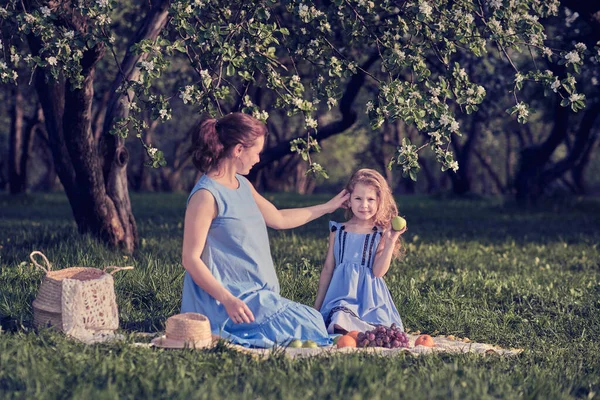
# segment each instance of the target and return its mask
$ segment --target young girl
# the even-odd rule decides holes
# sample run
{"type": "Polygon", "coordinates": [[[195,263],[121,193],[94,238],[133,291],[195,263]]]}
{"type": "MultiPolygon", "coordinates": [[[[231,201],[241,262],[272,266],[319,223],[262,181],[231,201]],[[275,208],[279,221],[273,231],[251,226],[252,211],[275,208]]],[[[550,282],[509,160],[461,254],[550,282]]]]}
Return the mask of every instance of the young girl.
{"type": "Polygon", "coordinates": [[[320,278],[315,307],[322,314],[329,333],[344,333],[354,330],[362,332],[373,329],[375,325],[391,326],[393,324],[403,329],[401,318],[394,304],[389,291],[382,277],[387,273],[393,256],[398,256],[400,248],[399,236],[407,230],[397,231],[391,230],[391,219],[399,214],[390,189],[382,175],[372,169],[360,169],[352,176],[345,189],[350,193],[346,216],[351,218],[345,223],[330,222],[329,248],[320,278]]]}

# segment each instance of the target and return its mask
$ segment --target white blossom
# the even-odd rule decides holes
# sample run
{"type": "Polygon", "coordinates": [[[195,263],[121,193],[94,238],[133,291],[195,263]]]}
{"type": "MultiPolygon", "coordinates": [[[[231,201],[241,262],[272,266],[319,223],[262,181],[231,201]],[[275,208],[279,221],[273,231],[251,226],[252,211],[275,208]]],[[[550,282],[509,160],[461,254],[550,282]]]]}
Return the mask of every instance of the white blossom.
{"type": "Polygon", "coordinates": [[[449,168],[453,170],[455,173],[459,168],[459,166],[457,161],[454,161],[449,164],[449,168]]]}
{"type": "Polygon", "coordinates": [[[159,112],[160,117],[164,120],[168,120],[171,119],[171,115],[169,113],[167,109],[161,109],[159,112]]]}
{"type": "Polygon", "coordinates": [[[449,130],[454,133],[458,131],[459,127],[459,123],[456,121],[452,121],[452,123],[450,125],[449,130]]]}
{"type": "Polygon", "coordinates": [[[193,86],[189,85],[187,86],[186,86],[184,90],[180,91],[179,96],[183,101],[185,105],[186,104],[192,100],[193,88],[193,86]]]}
{"type": "Polygon", "coordinates": [[[503,4],[503,1],[501,0],[488,0],[488,3],[492,8],[497,9],[501,8],[503,4]]]}
{"type": "Polygon", "coordinates": [[[561,83],[559,79],[557,77],[554,82],[551,85],[551,89],[556,93],[560,87],[561,85],[561,83]]]}
{"type": "Polygon", "coordinates": [[[264,122],[269,118],[269,115],[267,111],[254,110],[252,115],[257,119],[264,122]]]}
{"type": "Polygon", "coordinates": [[[312,128],[317,128],[318,124],[316,120],[309,116],[305,120],[305,124],[306,122],[307,127],[312,128]]]}
{"type": "Polygon", "coordinates": [[[575,47],[577,50],[582,52],[586,50],[587,48],[587,46],[583,43],[580,42],[576,44],[575,47]]]}
{"type": "Polygon", "coordinates": [[[571,51],[565,55],[565,59],[567,60],[566,64],[573,63],[573,64],[578,63],[582,60],[581,59],[578,52],[576,51],[571,51]]]}
{"type": "Polygon", "coordinates": [[[154,70],[154,62],[152,61],[142,61],[141,60],[140,65],[141,68],[150,72],[154,70]]]}
{"type": "Polygon", "coordinates": [[[529,112],[526,105],[524,103],[520,103],[516,105],[516,109],[520,117],[527,117],[529,114],[529,112]]]}
{"type": "Polygon", "coordinates": [[[74,39],[75,33],[74,31],[69,31],[65,32],[64,36],[65,38],[70,40],[74,39]]]}
{"type": "Polygon", "coordinates": [[[373,110],[374,109],[374,105],[372,101],[368,101],[366,104],[366,111],[367,113],[373,110]]]}
{"type": "Polygon", "coordinates": [[[152,157],[154,157],[157,152],[158,149],[156,148],[150,148],[147,150],[149,155],[152,157]]]}
{"type": "Polygon", "coordinates": [[[549,48],[548,47],[544,47],[543,51],[544,55],[549,57],[553,55],[553,51],[549,48]]]}
{"type": "Polygon", "coordinates": [[[515,80],[513,80],[517,83],[519,83],[523,81],[524,80],[524,76],[520,73],[518,72],[515,76],[515,80]]]}
{"type": "Polygon", "coordinates": [[[327,104],[330,109],[333,107],[335,107],[337,104],[337,99],[333,98],[334,97],[329,97],[327,101],[327,104]]]}
{"type": "Polygon", "coordinates": [[[579,100],[584,100],[585,96],[582,94],[578,93],[574,93],[569,96],[569,101],[573,103],[574,102],[581,101],[579,100]]]}
{"type": "Polygon", "coordinates": [[[446,126],[450,124],[450,119],[447,114],[442,114],[439,121],[442,126],[446,126]]]}
{"type": "Polygon", "coordinates": [[[424,1],[419,4],[419,9],[420,13],[421,13],[427,17],[431,17],[432,12],[432,8],[430,4],[424,1]]]}
{"type": "Polygon", "coordinates": [[[46,59],[47,63],[51,66],[56,66],[58,61],[56,57],[52,56],[51,56],[46,59]]]}
{"type": "Polygon", "coordinates": [[[599,81],[597,77],[596,78],[595,76],[591,78],[591,81],[592,85],[596,86],[597,84],[598,86],[599,81]]]}
{"type": "Polygon", "coordinates": [[[200,73],[202,79],[205,80],[212,79],[210,74],[209,71],[205,70],[201,70],[200,73]]]}
{"type": "Polygon", "coordinates": [[[40,8],[40,12],[41,12],[43,16],[47,18],[48,17],[52,14],[52,11],[46,6],[44,6],[40,8]]]}
{"type": "Polygon", "coordinates": [[[101,13],[98,17],[97,21],[99,25],[107,25],[111,23],[112,22],[111,18],[106,15],[102,14],[101,13]]]}
{"type": "Polygon", "coordinates": [[[108,6],[109,2],[109,0],[96,0],[97,5],[101,8],[104,8],[108,6]]]}

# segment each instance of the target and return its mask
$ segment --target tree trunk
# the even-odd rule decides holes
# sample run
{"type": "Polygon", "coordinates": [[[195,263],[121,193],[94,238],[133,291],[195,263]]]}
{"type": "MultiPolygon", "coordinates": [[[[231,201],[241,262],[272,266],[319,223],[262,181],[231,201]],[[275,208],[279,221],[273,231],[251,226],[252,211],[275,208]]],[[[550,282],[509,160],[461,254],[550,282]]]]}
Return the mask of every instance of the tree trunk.
{"type": "Polygon", "coordinates": [[[553,152],[564,139],[567,134],[568,127],[569,113],[568,109],[560,106],[559,101],[555,102],[555,122],[551,133],[547,139],[541,144],[527,147],[521,150],[519,164],[515,179],[516,198],[519,203],[529,205],[535,204],[537,200],[543,193],[545,187],[542,180],[542,176],[545,167],[549,161],[553,152]]]}
{"type": "MultiPolygon", "coordinates": [[[[89,233],[99,238],[108,245],[132,253],[137,241],[137,227],[132,213],[127,184],[126,167],[129,155],[125,147],[123,138],[108,134],[114,121],[127,116],[127,111],[119,101],[122,95],[115,90],[124,80],[135,79],[140,72],[136,65],[143,56],[134,54],[128,49],[120,68],[125,74],[119,73],[112,85],[111,94],[104,120],[104,125],[100,148],[94,137],[92,107],[94,90],[93,86],[96,64],[104,56],[104,46],[100,43],[85,52],[81,63],[84,80],[81,89],[72,89],[64,78],[57,82],[40,70],[36,75],[35,84],[44,112],[49,140],[57,173],[70,203],[80,233],[89,233]]],[[[169,1],[165,0],[150,10],[142,26],[128,46],[145,39],[154,40],[165,26],[169,1]]],[[[29,34],[28,41],[33,54],[38,55],[41,49],[41,43],[37,37],[29,34]]],[[[81,21],[73,21],[73,26],[81,26],[81,21]]]]}
{"type": "Polygon", "coordinates": [[[25,192],[27,188],[27,176],[26,172],[27,166],[27,161],[29,154],[29,138],[27,132],[23,128],[24,121],[23,96],[18,84],[13,90],[13,96],[14,102],[11,114],[11,122],[9,138],[9,155],[8,172],[9,192],[12,194],[17,194],[25,192]]]}
{"type": "Polygon", "coordinates": [[[456,140],[451,141],[456,154],[457,160],[459,164],[459,168],[457,172],[449,170],[447,173],[451,179],[453,192],[458,195],[463,195],[471,191],[471,153],[476,142],[478,133],[477,129],[479,125],[477,117],[473,116],[471,119],[469,133],[464,145],[461,147],[456,140]]]}

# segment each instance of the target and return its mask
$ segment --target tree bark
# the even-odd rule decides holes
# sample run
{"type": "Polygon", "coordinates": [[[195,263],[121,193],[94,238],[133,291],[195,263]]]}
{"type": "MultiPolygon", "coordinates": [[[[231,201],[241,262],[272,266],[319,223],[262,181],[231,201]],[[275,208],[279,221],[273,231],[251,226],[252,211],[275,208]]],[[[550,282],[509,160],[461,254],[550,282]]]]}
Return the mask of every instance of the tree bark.
{"type": "Polygon", "coordinates": [[[14,102],[11,114],[11,121],[9,137],[9,147],[8,174],[9,192],[12,194],[17,194],[25,192],[27,188],[27,161],[29,154],[29,150],[30,132],[23,127],[24,123],[23,96],[18,84],[13,90],[13,96],[14,102]]]}
{"type": "Polygon", "coordinates": [[[530,205],[535,204],[537,200],[543,193],[545,186],[542,176],[545,168],[553,152],[564,139],[567,134],[568,127],[569,113],[568,109],[560,106],[560,99],[555,102],[554,125],[550,135],[543,143],[525,148],[521,150],[518,170],[516,174],[515,181],[516,199],[521,204],[530,205]]]}
{"type": "Polygon", "coordinates": [[[479,122],[477,116],[471,117],[469,133],[464,145],[461,147],[456,140],[451,141],[456,154],[459,165],[458,171],[456,172],[449,170],[447,173],[451,179],[453,192],[458,195],[463,195],[471,191],[471,153],[475,145],[478,133],[477,130],[479,122]]]}

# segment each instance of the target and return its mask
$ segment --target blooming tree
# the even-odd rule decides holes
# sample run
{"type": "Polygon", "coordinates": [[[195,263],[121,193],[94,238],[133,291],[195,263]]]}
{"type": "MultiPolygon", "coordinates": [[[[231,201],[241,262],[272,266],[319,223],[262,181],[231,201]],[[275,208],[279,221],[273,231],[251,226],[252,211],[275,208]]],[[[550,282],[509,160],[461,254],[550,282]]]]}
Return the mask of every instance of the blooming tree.
{"type": "MultiPolygon", "coordinates": [[[[292,149],[308,161],[312,172],[323,173],[321,166],[311,160],[311,151],[318,150],[319,114],[340,104],[343,85],[359,74],[378,88],[374,96],[363,105],[372,128],[377,130],[387,121],[401,120],[416,127],[428,141],[419,147],[405,138],[389,165],[399,165],[404,175],[416,180],[419,169],[419,151],[431,148],[444,171],[460,169],[450,146],[453,136],[462,134],[456,113],[475,113],[486,96],[485,83],[467,73],[461,54],[484,58],[492,52],[506,59],[513,67],[514,83],[510,91],[515,103],[507,111],[523,124],[532,112],[527,98],[520,95],[525,81],[545,86],[551,95],[561,96],[561,105],[579,112],[586,104],[576,79],[587,59],[598,59],[598,46],[593,49],[579,42],[568,48],[554,48],[540,20],[559,13],[559,0],[438,0],[392,1],[344,0],[322,1],[294,0],[231,1],[191,0],[154,1],[127,49],[119,48],[112,20],[119,10],[119,2],[113,0],[23,1],[9,0],[0,10],[3,34],[0,78],[5,83],[16,82],[16,66],[24,63],[36,72],[36,84],[43,100],[44,111],[57,117],[45,119],[58,139],[55,160],[61,157],[60,146],[66,147],[70,158],[79,159],[78,153],[96,154],[98,150],[87,141],[74,139],[89,130],[86,112],[92,105],[94,67],[102,57],[113,57],[118,65],[104,125],[105,137],[102,148],[101,175],[59,173],[62,180],[109,187],[122,172],[111,176],[111,167],[125,167],[127,159],[122,140],[132,133],[141,139],[146,125],[140,117],[142,110],[150,110],[155,120],[166,121],[172,118],[172,102],[183,102],[216,116],[238,109],[266,122],[275,107],[303,117],[307,134],[289,143],[292,149]],[[160,91],[158,83],[175,59],[186,59],[194,73],[183,75],[177,92],[160,91]],[[254,104],[249,93],[257,88],[271,92],[276,100],[266,109],[254,104]],[[536,68],[535,59],[565,66],[563,75],[536,68]],[[61,83],[64,88],[59,111],[49,97],[61,83]],[[29,45],[29,54],[21,55],[14,43],[24,37],[29,45]],[[69,114],[68,107],[78,104],[79,112],[69,114]],[[378,63],[365,63],[374,57],[378,63]]],[[[118,211],[129,205],[123,181],[106,192],[110,199],[118,192],[119,200],[100,201],[91,212],[101,213],[109,203],[122,223],[133,220],[130,212],[118,211]]],[[[142,140],[152,166],[157,167],[166,163],[162,151],[142,140]]],[[[113,229],[105,224],[100,230],[113,229]]]]}

